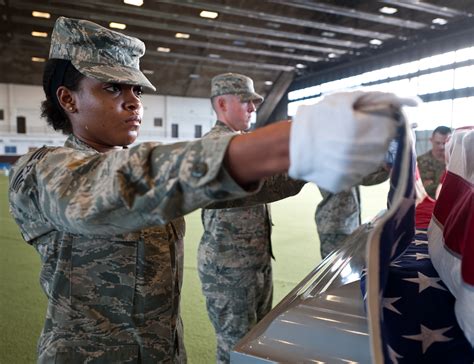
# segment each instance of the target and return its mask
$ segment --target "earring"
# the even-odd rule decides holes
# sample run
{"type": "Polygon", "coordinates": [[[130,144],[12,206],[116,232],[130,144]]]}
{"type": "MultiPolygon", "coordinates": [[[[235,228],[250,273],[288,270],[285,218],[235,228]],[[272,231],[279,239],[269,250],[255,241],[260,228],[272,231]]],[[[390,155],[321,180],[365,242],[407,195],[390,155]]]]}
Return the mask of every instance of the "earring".
{"type": "Polygon", "coordinates": [[[69,106],[68,109],[70,112],[74,112],[74,107],[73,106],[69,106]]]}

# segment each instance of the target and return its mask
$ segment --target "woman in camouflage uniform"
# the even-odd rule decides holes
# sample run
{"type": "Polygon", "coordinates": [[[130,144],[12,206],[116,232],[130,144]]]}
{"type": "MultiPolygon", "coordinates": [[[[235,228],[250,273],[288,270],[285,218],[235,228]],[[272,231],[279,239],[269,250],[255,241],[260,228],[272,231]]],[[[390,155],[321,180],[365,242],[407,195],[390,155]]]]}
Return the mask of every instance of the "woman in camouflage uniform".
{"type": "MultiPolygon", "coordinates": [[[[47,97],[42,106],[43,115],[52,127],[68,135],[64,147],[44,147],[21,158],[13,169],[9,193],[11,210],[25,240],[36,248],[42,258],[41,285],[48,298],[46,320],[38,347],[38,362],[43,363],[186,362],[179,305],[183,265],[184,214],[217,200],[246,196],[250,193],[241,187],[247,185],[249,191],[259,188],[258,180],[266,174],[258,165],[252,170],[254,148],[269,148],[271,144],[260,143],[253,147],[244,139],[231,141],[233,136],[165,146],[157,143],[145,143],[127,149],[137,138],[143,112],[140,96],[142,87],[154,88],[139,70],[138,62],[145,49],[142,42],[87,21],[59,18],[52,35],[50,57],[44,71],[44,90],[47,97]]],[[[266,138],[284,158],[278,157],[271,173],[285,171],[288,167],[288,131],[281,133],[276,127],[272,138],[266,138]]],[[[274,158],[267,154],[267,160],[274,158]]]]}
{"type": "MultiPolygon", "coordinates": [[[[146,49],[140,40],[110,30],[88,21],[59,17],[52,33],[49,60],[44,73],[45,100],[42,113],[54,128],[69,135],[64,147],[43,147],[20,158],[10,176],[10,209],[25,240],[36,248],[42,259],[41,284],[48,299],[46,320],[38,345],[38,363],[157,363],[186,361],[179,308],[182,273],[184,222],[182,215],[216,201],[248,196],[261,189],[261,178],[288,171],[290,164],[289,148],[300,157],[319,131],[309,128],[310,118],[296,126],[286,122],[274,124],[247,135],[213,137],[193,142],[168,145],[147,142],[127,149],[137,138],[143,112],[140,96],[142,87],[155,88],[139,70],[139,59],[146,49]],[[308,127],[309,133],[295,132],[308,127]],[[295,142],[290,141],[290,128],[295,142]]],[[[342,170],[332,175],[356,183],[358,177],[374,167],[392,135],[392,128],[388,127],[372,147],[377,150],[354,176],[342,170]]],[[[315,170],[325,173],[315,160],[298,168],[298,160],[291,158],[293,178],[311,176],[315,170]]],[[[344,104],[348,112],[347,123],[352,123],[353,105],[358,101],[360,93],[344,104]]],[[[377,125],[391,118],[369,120],[371,125],[377,125]]],[[[329,114],[341,105],[327,105],[329,114]]],[[[318,113],[318,120],[330,116],[318,113]]]]}

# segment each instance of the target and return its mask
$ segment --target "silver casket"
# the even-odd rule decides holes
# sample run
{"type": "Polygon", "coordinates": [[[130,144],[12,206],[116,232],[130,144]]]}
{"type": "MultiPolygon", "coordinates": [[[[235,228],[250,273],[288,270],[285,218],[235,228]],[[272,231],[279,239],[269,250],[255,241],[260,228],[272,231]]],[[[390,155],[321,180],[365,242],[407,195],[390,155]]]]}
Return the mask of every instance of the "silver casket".
{"type": "Polygon", "coordinates": [[[365,250],[368,234],[372,230],[374,222],[363,225],[347,238],[342,248],[329,255],[309,274],[261,321],[243,338],[238,342],[231,354],[231,363],[262,363],[285,362],[301,363],[305,362],[318,363],[367,363],[371,362],[367,321],[360,285],[360,279],[365,259],[365,250]]]}

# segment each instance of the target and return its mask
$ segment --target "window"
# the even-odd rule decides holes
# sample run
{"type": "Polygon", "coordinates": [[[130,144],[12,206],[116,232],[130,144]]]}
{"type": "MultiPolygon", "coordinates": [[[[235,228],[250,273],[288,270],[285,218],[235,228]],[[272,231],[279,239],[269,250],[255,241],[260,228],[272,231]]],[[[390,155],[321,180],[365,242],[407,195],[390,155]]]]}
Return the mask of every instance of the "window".
{"type": "Polygon", "coordinates": [[[425,70],[445,65],[449,65],[454,63],[455,62],[455,58],[456,52],[452,51],[453,52],[449,52],[441,54],[440,54],[425,58],[419,60],[419,69],[421,70],[425,70]]]}
{"type": "Polygon", "coordinates": [[[5,146],[5,154],[16,154],[17,152],[17,147],[15,146],[5,146]]]}
{"type": "Polygon", "coordinates": [[[4,110],[2,109],[0,109],[0,120],[4,120],[4,110]]]}
{"type": "Polygon", "coordinates": [[[293,116],[296,114],[297,108],[301,105],[311,105],[317,103],[319,100],[320,102],[321,97],[317,97],[313,98],[292,102],[288,104],[288,116],[293,116]]]}
{"type": "Polygon", "coordinates": [[[469,107],[472,109],[472,104],[474,97],[474,66],[472,60],[474,60],[474,46],[427,57],[405,63],[377,69],[340,79],[330,80],[319,85],[314,85],[289,92],[288,97],[287,111],[289,116],[294,116],[299,105],[308,105],[314,103],[326,93],[343,90],[348,90],[354,87],[360,88],[366,91],[376,91],[395,92],[399,95],[404,96],[420,95],[424,101],[418,108],[406,108],[406,112],[411,123],[416,124],[418,130],[432,130],[439,125],[445,125],[453,127],[459,127],[472,124],[472,118],[469,107]]]}
{"type": "Polygon", "coordinates": [[[197,138],[201,138],[202,136],[202,126],[200,125],[195,125],[194,137],[197,138]]]}
{"type": "Polygon", "coordinates": [[[423,117],[419,117],[416,121],[418,125],[418,130],[433,130],[437,126],[442,125],[451,126],[452,120],[453,99],[448,99],[446,100],[434,101],[421,104],[419,108],[419,115],[423,115],[423,117]]]}
{"type": "Polygon", "coordinates": [[[157,127],[162,127],[163,125],[163,119],[161,118],[154,118],[154,126],[157,127]]]}
{"type": "Polygon", "coordinates": [[[469,87],[474,87],[474,64],[473,66],[469,66],[457,68],[455,69],[454,82],[454,87],[455,89],[459,89],[469,87]]]}
{"type": "Polygon", "coordinates": [[[450,69],[448,70],[439,72],[431,73],[424,75],[418,77],[418,85],[417,94],[420,95],[434,93],[453,89],[454,75],[454,69],[450,69]]]}
{"type": "Polygon", "coordinates": [[[26,118],[22,116],[18,116],[20,117],[17,117],[17,133],[21,134],[25,134],[26,132],[26,118]]]}
{"type": "Polygon", "coordinates": [[[469,47],[471,48],[466,48],[457,50],[455,58],[456,58],[456,62],[461,62],[474,59],[474,47],[469,47]]]}
{"type": "Polygon", "coordinates": [[[474,96],[470,97],[458,98],[453,100],[452,120],[452,124],[451,126],[455,128],[472,125],[472,107],[474,100],[474,96]]]}
{"type": "Polygon", "coordinates": [[[171,125],[172,129],[172,138],[178,138],[179,134],[179,125],[177,124],[173,124],[171,125]]]}

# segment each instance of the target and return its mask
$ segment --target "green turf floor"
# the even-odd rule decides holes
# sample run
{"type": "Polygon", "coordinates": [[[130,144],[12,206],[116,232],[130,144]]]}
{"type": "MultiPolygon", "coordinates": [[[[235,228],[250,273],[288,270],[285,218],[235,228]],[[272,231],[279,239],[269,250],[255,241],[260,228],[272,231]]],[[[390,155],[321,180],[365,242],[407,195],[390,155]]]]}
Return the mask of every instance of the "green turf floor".
{"type": "MultiPolygon", "coordinates": [[[[38,282],[40,264],[39,258],[35,250],[23,241],[14,222],[8,213],[7,196],[7,178],[0,175],[0,364],[35,363],[36,344],[42,325],[45,312],[46,301],[38,282]]],[[[303,278],[320,262],[319,243],[314,222],[314,209],[320,198],[316,186],[307,184],[299,195],[272,204],[272,215],[274,223],[273,236],[273,244],[276,260],[273,265],[275,288],[274,305],[278,302],[303,278]]],[[[214,363],[215,341],[212,328],[208,319],[196,269],[196,259],[197,245],[202,232],[199,211],[186,216],[187,228],[185,242],[185,262],[184,285],[182,295],[182,314],[185,327],[185,342],[188,354],[189,363],[214,363]]],[[[362,189],[363,220],[367,220],[383,208],[388,184],[362,189]]]]}

